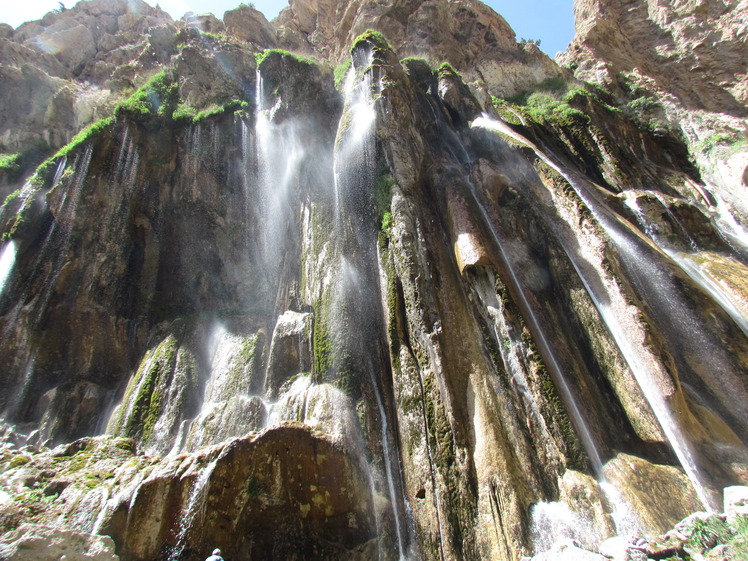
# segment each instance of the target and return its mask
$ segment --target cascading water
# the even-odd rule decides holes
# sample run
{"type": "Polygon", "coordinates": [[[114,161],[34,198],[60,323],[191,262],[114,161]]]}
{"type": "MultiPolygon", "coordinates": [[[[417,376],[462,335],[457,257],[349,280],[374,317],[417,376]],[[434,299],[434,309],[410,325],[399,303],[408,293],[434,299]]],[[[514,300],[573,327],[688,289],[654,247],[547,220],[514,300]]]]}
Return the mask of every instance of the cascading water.
{"type": "Polygon", "coordinates": [[[201,470],[190,490],[186,506],[182,511],[178,527],[178,531],[175,544],[172,548],[168,556],[168,561],[179,561],[182,557],[184,551],[188,544],[187,540],[188,534],[192,529],[197,517],[203,515],[203,511],[207,494],[207,485],[218,461],[217,457],[201,470]]]}
{"type": "Polygon", "coordinates": [[[406,501],[401,492],[402,482],[395,478],[400,471],[395,462],[396,452],[392,443],[392,436],[378,378],[381,365],[376,365],[364,348],[360,339],[356,342],[351,339],[351,332],[356,332],[377,342],[382,335],[377,329],[380,312],[378,299],[367,293],[366,286],[378,286],[378,265],[376,249],[376,226],[373,222],[371,191],[374,183],[375,149],[373,130],[376,114],[372,94],[372,72],[366,71],[361,79],[357,79],[356,68],[369,69],[373,60],[373,53],[367,50],[365,60],[357,61],[347,75],[344,88],[345,104],[336,142],[334,169],[335,180],[334,219],[335,237],[342,241],[342,254],[340,258],[340,274],[334,287],[330,314],[333,321],[333,344],[340,355],[354,357],[353,364],[343,367],[364,370],[374,395],[378,417],[385,482],[393,516],[399,559],[407,559],[406,537],[407,531],[400,505],[406,501]],[[369,359],[359,359],[368,355],[369,359]]]}
{"type": "Polygon", "coordinates": [[[16,256],[16,246],[15,241],[11,240],[5,244],[5,245],[0,253],[0,295],[1,295],[5,287],[7,281],[12,272],[16,256]]]}
{"type": "MultiPolygon", "coordinates": [[[[625,191],[624,196],[625,204],[631,209],[647,236],[702,288],[731,318],[748,337],[748,314],[741,310],[741,304],[736,301],[732,293],[709,276],[700,262],[702,259],[700,255],[701,249],[698,243],[689,236],[686,229],[669,209],[667,204],[659,193],[646,191],[642,193],[652,194],[667,212],[673,222],[678,223],[689,241],[691,252],[678,251],[665,237],[658,235],[656,230],[639,205],[636,191],[625,191]]],[[[714,222],[719,225],[724,225],[727,229],[721,229],[719,234],[733,246],[738,246],[739,250],[745,252],[748,247],[744,240],[744,233],[732,216],[723,211],[719,215],[719,219],[714,222]]]]}
{"type": "MultiPolygon", "coordinates": [[[[611,238],[630,271],[633,280],[646,291],[649,299],[667,319],[668,329],[677,331],[679,342],[689,341],[692,349],[700,349],[715,362],[710,367],[719,369],[729,376],[731,371],[729,364],[721,358],[724,354],[703,330],[669,274],[647,255],[652,252],[626,228],[621,220],[613,217],[597,199],[592,188],[587,188],[584,180],[559,166],[538,147],[502,123],[483,116],[472,124],[498,131],[531,148],[537,156],[565,178],[611,238]]],[[[607,306],[602,304],[603,300],[593,289],[591,283],[585,282],[586,288],[638,382],[680,462],[690,479],[702,503],[709,509],[717,509],[717,499],[707,489],[691,444],[680,428],[669,405],[665,400],[646,361],[641,358],[640,343],[631,340],[607,306]]],[[[579,268],[580,278],[585,281],[585,276],[579,268]]]]}

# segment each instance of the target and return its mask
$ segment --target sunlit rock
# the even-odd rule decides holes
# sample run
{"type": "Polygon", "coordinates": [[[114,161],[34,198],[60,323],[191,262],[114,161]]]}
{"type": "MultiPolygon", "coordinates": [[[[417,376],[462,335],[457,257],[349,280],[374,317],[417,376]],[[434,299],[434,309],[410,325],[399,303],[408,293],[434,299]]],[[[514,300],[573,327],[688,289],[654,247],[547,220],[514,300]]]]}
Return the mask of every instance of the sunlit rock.
{"type": "Polygon", "coordinates": [[[2,544],[0,544],[0,554],[6,561],[50,561],[64,558],[70,561],[86,560],[97,561],[118,561],[119,557],[115,553],[114,541],[107,536],[92,535],[80,532],[33,524],[23,524],[17,529],[2,536],[2,544]]]}
{"type": "Polygon", "coordinates": [[[702,506],[696,493],[691,487],[685,474],[677,468],[671,466],[657,465],[640,458],[621,454],[604,466],[606,477],[614,483],[637,516],[643,527],[651,536],[664,533],[691,512],[701,510],[702,506]]]}

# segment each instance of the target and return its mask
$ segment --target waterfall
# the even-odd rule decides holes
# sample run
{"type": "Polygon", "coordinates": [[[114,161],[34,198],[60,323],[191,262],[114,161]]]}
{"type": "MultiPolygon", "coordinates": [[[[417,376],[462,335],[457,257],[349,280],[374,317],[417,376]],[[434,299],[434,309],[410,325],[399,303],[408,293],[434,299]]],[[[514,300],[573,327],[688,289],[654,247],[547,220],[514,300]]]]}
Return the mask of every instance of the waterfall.
{"type": "Polygon", "coordinates": [[[404,561],[407,557],[405,542],[407,531],[399,505],[407,500],[402,494],[402,482],[395,479],[400,472],[396,450],[392,443],[392,435],[377,373],[383,366],[375,363],[359,338],[370,338],[374,341],[380,340],[381,310],[378,305],[380,299],[368,293],[369,287],[379,287],[376,233],[378,226],[372,218],[376,214],[371,210],[374,203],[371,194],[374,184],[375,156],[374,126],[376,114],[372,92],[372,71],[365,71],[361,80],[357,79],[357,68],[369,69],[373,59],[373,52],[367,51],[365,60],[353,65],[346,76],[344,91],[345,103],[336,141],[334,164],[334,221],[335,237],[342,245],[343,253],[340,257],[339,274],[333,292],[330,314],[333,321],[333,341],[338,353],[353,357],[350,365],[337,364],[336,367],[364,370],[372,389],[380,425],[379,429],[386,488],[393,515],[399,558],[404,561]],[[360,333],[355,342],[351,337],[351,332],[360,333]]]}
{"type": "MultiPolygon", "coordinates": [[[[696,241],[688,237],[692,252],[678,251],[665,239],[656,232],[652,224],[645,215],[638,202],[636,192],[627,190],[624,194],[624,202],[632,211],[648,237],[665,253],[696,283],[726,312],[740,329],[748,336],[748,314],[740,310],[740,304],[735,299],[730,292],[709,276],[700,263],[699,254],[701,250],[696,241]]],[[[739,245],[739,250],[745,250],[746,246],[742,244],[741,230],[731,215],[727,214],[732,220],[728,220],[723,211],[718,217],[717,223],[726,226],[727,230],[720,231],[722,237],[733,245],[739,245]]],[[[653,194],[672,218],[674,222],[678,223],[687,236],[687,230],[673,215],[660,193],[644,191],[653,194]]]]}
{"type": "Polygon", "coordinates": [[[511,285],[514,289],[513,293],[533,334],[537,339],[537,343],[541,353],[546,362],[568,411],[592,465],[595,474],[602,474],[603,463],[598,448],[591,431],[567,382],[563,370],[558,363],[556,356],[547,339],[543,328],[527,298],[524,287],[516,272],[517,268],[504,248],[506,241],[490,218],[485,208],[481,203],[472,182],[468,182],[470,186],[470,193],[476,205],[486,229],[491,235],[494,246],[501,258],[510,281],[511,285]]]}
{"type": "MultiPolygon", "coordinates": [[[[582,178],[560,167],[537,146],[520,135],[503,123],[484,117],[476,120],[473,125],[487,128],[509,136],[532,149],[539,158],[564,177],[610,237],[629,270],[634,281],[646,291],[649,299],[668,320],[669,330],[677,332],[681,343],[687,341],[692,349],[702,349],[704,354],[717,362],[716,367],[729,373],[729,365],[721,359],[722,353],[704,333],[670,276],[647,255],[645,244],[626,228],[620,219],[612,216],[600,203],[582,178]]],[[[678,425],[670,406],[660,392],[655,375],[642,355],[639,342],[631,340],[628,332],[622,329],[621,324],[586,279],[581,269],[577,270],[588,292],[625,359],[656,416],[669,442],[704,506],[709,509],[717,509],[716,500],[706,488],[691,443],[678,425]]]]}
{"type": "Polygon", "coordinates": [[[9,240],[4,246],[0,255],[0,296],[2,294],[6,284],[12,272],[16,257],[16,244],[13,240],[9,240]]]}
{"type": "Polygon", "coordinates": [[[218,456],[201,470],[190,490],[186,506],[181,513],[175,545],[170,548],[171,550],[168,556],[168,561],[180,561],[183,553],[187,545],[187,534],[192,529],[198,515],[202,515],[207,495],[207,485],[218,461],[218,456]]]}

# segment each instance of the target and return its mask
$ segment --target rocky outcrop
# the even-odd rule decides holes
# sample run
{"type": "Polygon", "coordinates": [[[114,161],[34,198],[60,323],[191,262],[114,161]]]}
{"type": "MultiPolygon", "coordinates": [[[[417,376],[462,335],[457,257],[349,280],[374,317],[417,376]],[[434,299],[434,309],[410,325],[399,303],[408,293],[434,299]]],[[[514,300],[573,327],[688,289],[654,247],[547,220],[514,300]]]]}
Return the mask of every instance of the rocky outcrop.
{"type": "Polygon", "coordinates": [[[287,49],[313,55],[337,63],[346,58],[352,40],[369,28],[384,33],[400,57],[423,57],[435,66],[448,61],[477,89],[502,97],[512,95],[548,78],[558,76],[562,73],[548,58],[533,45],[520,46],[515,39],[515,34],[503,18],[481,2],[471,0],[455,2],[409,0],[395,6],[358,1],[343,4],[331,0],[291,1],[275,21],[279,44],[287,49]]]}
{"type": "MultiPolygon", "coordinates": [[[[563,532],[578,534],[585,549],[618,533],[656,534],[701,505],[715,509],[722,488],[746,483],[748,468],[748,330],[745,323],[745,254],[735,221],[689,159],[688,145],[675,132],[643,125],[613,93],[536,74],[499,18],[473,2],[415,2],[394,6],[354,3],[294,2],[275,25],[277,45],[302,51],[261,50],[274,37],[239,36],[248,29],[270,30],[250,7],[239,7],[222,26],[211,16],[192,16],[150,35],[167,56],[165,67],[37,169],[35,176],[9,198],[0,213],[0,344],[1,412],[13,429],[4,430],[3,491],[20,499],[4,502],[0,520],[12,531],[23,521],[112,536],[122,559],[199,558],[218,545],[230,559],[260,558],[516,560],[550,547],[563,532]],[[446,65],[438,44],[428,47],[440,60],[402,58],[430,34],[454,48],[446,65]],[[522,76],[493,91],[482,56],[505,69],[516,63],[522,76]],[[489,99],[538,81],[542,83],[510,100],[489,99]],[[366,31],[352,40],[358,27],[386,26],[393,32],[366,31]],[[642,518],[629,517],[625,504],[633,505],[642,518]]],[[[64,73],[70,61],[44,58],[64,73]]]]}
{"type": "Polygon", "coordinates": [[[0,556],[6,561],[51,561],[63,558],[70,561],[119,561],[119,557],[114,554],[114,542],[107,536],[99,536],[47,526],[25,523],[20,525],[17,529],[2,536],[2,544],[0,544],[0,556]]]}
{"type": "Polygon", "coordinates": [[[115,560],[114,545],[122,559],[150,560],[170,552],[183,558],[204,558],[218,543],[228,559],[273,559],[293,555],[323,559],[371,559],[372,541],[376,535],[375,501],[367,474],[361,466],[319,433],[298,424],[287,424],[251,437],[231,440],[222,446],[161,461],[133,453],[132,441],[101,438],[83,440],[49,451],[16,453],[4,452],[2,484],[16,500],[0,503],[3,536],[0,548],[4,559],[56,559],[63,555],[68,559],[115,560]],[[65,530],[50,526],[62,515],[76,530],[65,530]],[[88,534],[99,531],[107,536],[88,534]]]}
{"type": "Polygon", "coordinates": [[[651,89],[673,97],[687,109],[729,114],[738,117],[745,116],[748,99],[748,85],[745,81],[745,39],[748,32],[745,16],[748,5],[743,1],[686,0],[670,3],[653,1],[581,0],[574,3],[576,35],[562,61],[574,65],[576,76],[582,80],[616,86],[629,76],[652,80],[651,89]]]}
{"type": "Polygon", "coordinates": [[[748,4],[744,1],[685,0],[671,3],[654,1],[580,0],[574,4],[576,36],[565,53],[558,59],[561,64],[572,69],[577,79],[599,84],[620,96],[628,105],[629,111],[650,126],[657,127],[662,119],[682,133],[708,180],[716,184],[735,211],[746,221],[748,210],[745,200],[748,155],[743,140],[748,132],[745,124],[748,102],[748,85],[745,70],[748,4]]]}
{"type": "MultiPolygon", "coordinates": [[[[26,174],[46,157],[69,142],[80,129],[99,119],[109,116],[116,102],[122,99],[123,92],[140,86],[176,53],[176,28],[168,14],[141,1],[109,0],[97,0],[90,2],[80,2],[70,9],[52,11],[40,20],[26,23],[4,34],[0,41],[0,70],[4,91],[0,106],[0,153],[22,155],[26,174]]],[[[13,190],[11,185],[4,194],[13,190]]]]}

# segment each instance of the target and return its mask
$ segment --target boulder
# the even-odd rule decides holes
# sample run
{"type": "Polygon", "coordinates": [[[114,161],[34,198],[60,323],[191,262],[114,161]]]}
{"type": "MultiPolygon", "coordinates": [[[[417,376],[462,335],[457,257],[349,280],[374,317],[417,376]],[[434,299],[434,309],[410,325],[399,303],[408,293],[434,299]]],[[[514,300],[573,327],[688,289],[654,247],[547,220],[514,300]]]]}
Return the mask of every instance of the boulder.
{"type": "Polygon", "coordinates": [[[583,549],[579,543],[575,540],[566,538],[558,541],[547,551],[531,557],[531,561],[606,561],[606,557],[583,549]]]}
{"type": "Polygon", "coordinates": [[[57,561],[63,559],[67,561],[119,561],[119,557],[115,553],[115,545],[112,539],[107,536],[94,535],[82,532],[35,524],[24,523],[15,530],[4,535],[0,539],[0,557],[5,561],[57,561]]]}
{"type": "Polygon", "coordinates": [[[624,499],[634,512],[636,512],[645,532],[649,535],[663,534],[688,515],[703,508],[689,479],[681,469],[671,466],[653,464],[644,459],[620,453],[616,458],[607,463],[604,468],[606,478],[618,488],[624,499]]]}

